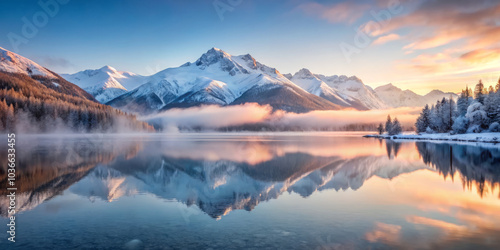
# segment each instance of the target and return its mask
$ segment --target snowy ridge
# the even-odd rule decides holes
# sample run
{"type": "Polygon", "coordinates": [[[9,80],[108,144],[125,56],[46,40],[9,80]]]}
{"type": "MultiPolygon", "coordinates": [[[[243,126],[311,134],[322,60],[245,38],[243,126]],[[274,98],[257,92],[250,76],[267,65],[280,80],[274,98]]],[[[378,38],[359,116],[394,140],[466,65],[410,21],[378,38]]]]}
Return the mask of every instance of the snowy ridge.
{"type": "Polygon", "coordinates": [[[109,66],[105,66],[95,70],[87,70],[75,73],[76,74],[62,74],[61,76],[68,81],[77,85],[95,97],[100,103],[105,103],[139,86],[145,82],[147,78],[130,72],[119,71],[109,66]]]}
{"type": "MultiPolygon", "coordinates": [[[[301,89],[275,69],[259,63],[250,55],[233,56],[217,48],[212,48],[193,63],[189,62],[179,67],[166,69],[149,77],[146,83],[136,89],[109,102],[112,106],[134,112],[150,112],[168,108],[196,106],[206,104],[229,105],[235,103],[253,102],[264,103],[270,99],[263,100],[254,93],[259,92],[269,92],[280,88],[279,94],[293,96],[296,100],[298,109],[308,110],[319,109],[340,109],[337,105],[312,95],[301,89]]],[[[276,101],[285,102],[284,109],[297,109],[293,105],[292,100],[281,100],[276,101]]]]}
{"type": "Polygon", "coordinates": [[[30,60],[17,54],[4,49],[0,46],[0,71],[15,73],[25,74],[31,76],[35,75],[39,75],[44,76],[50,78],[58,78],[58,77],[45,68],[30,60]]]}
{"type": "Polygon", "coordinates": [[[366,85],[358,78],[354,76],[350,77],[333,75],[335,76],[326,76],[318,74],[313,74],[310,70],[303,68],[292,76],[289,73],[290,80],[305,90],[314,95],[319,96],[339,105],[346,107],[351,107],[362,110],[373,109],[379,109],[386,108],[387,106],[370,87],[366,85]]]}
{"type": "Polygon", "coordinates": [[[113,67],[106,66],[97,70],[86,70],[70,75],[62,75],[65,79],[78,85],[94,96],[101,102],[126,111],[138,113],[152,113],[171,108],[183,108],[202,105],[228,105],[255,102],[261,104],[270,104],[273,108],[296,112],[305,112],[313,110],[328,110],[346,108],[352,108],[362,110],[381,109],[403,107],[419,107],[436,102],[444,97],[450,97],[457,98],[455,94],[435,90],[424,96],[419,95],[409,90],[404,91],[390,84],[373,89],[356,76],[335,75],[331,76],[316,74],[304,68],[294,74],[282,74],[274,68],[265,65],[259,62],[249,54],[234,56],[218,48],[212,48],[195,61],[186,63],[179,67],[168,68],[151,76],[141,76],[128,72],[116,71],[113,67]]]}
{"type": "Polygon", "coordinates": [[[376,88],[375,91],[379,97],[387,103],[391,107],[397,108],[400,107],[422,107],[428,104],[435,104],[439,100],[443,98],[449,99],[450,96],[456,100],[458,96],[453,93],[446,93],[442,91],[438,90],[434,90],[430,92],[424,96],[419,95],[410,90],[403,90],[397,87],[392,84],[388,84],[376,88]]]}

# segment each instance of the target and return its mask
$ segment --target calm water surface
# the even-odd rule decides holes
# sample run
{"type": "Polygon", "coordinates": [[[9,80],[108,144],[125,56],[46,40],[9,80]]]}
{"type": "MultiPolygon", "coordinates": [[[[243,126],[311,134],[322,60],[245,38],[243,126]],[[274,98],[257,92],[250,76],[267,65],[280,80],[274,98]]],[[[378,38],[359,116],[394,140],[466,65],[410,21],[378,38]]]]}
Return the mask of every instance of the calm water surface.
{"type": "MultiPolygon", "coordinates": [[[[500,249],[500,145],[464,145],[422,142],[394,142],[363,138],[358,134],[318,133],[284,134],[204,134],[125,136],[99,135],[55,138],[51,136],[18,136],[17,155],[18,165],[16,182],[18,205],[16,243],[8,242],[6,232],[0,241],[0,249],[121,249],[230,249],[234,248],[263,249],[500,249]]],[[[6,169],[3,164],[0,173],[0,208],[2,232],[7,231],[6,169]]],[[[0,161],[6,163],[6,154],[1,154],[0,161]]],[[[6,145],[0,145],[1,152],[6,152],[6,145]]]]}

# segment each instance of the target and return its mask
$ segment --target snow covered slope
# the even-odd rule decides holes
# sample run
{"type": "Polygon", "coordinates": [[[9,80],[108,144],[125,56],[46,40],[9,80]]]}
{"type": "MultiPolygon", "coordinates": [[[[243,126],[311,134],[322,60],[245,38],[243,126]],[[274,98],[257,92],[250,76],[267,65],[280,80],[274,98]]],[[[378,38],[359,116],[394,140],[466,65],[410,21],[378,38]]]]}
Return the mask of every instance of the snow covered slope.
{"type": "Polygon", "coordinates": [[[169,68],[149,77],[146,83],[138,88],[107,103],[114,107],[133,112],[150,113],[160,110],[178,107],[188,107],[206,104],[227,105],[254,102],[261,104],[270,104],[273,108],[296,112],[304,112],[312,110],[323,110],[340,109],[341,107],[315,95],[310,94],[297,86],[275,69],[264,65],[256,61],[251,55],[233,56],[217,48],[212,48],[204,54],[194,63],[188,63],[176,68],[169,68]]]}
{"type": "Polygon", "coordinates": [[[386,105],[369,86],[365,85],[360,79],[354,76],[350,77],[344,76],[326,76],[313,73],[307,69],[302,69],[292,76],[289,73],[290,80],[302,88],[310,93],[328,100],[336,104],[346,107],[350,107],[361,110],[376,109],[386,108],[386,105]]]}
{"type": "Polygon", "coordinates": [[[377,94],[388,106],[396,108],[399,107],[422,107],[428,104],[434,104],[438,100],[440,100],[444,97],[448,99],[450,96],[456,100],[457,99],[457,95],[453,93],[446,93],[438,90],[434,90],[424,96],[419,95],[415,93],[410,90],[403,90],[397,87],[392,84],[389,84],[375,88],[375,91],[377,94]]]}
{"type": "Polygon", "coordinates": [[[426,104],[434,104],[438,101],[436,100],[441,100],[444,98],[449,99],[451,95],[451,97],[456,101],[458,99],[458,95],[454,93],[448,92],[447,93],[440,90],[434,90],[423,96],[425,102],[424,106],[426,104]]]}
{"type": "Polygon", "coordinates": [[[45,68],[30,60],[17,54],[4,49],[0,46],[0,71],[12,73],[18,73],[25,74],[31,76],[38,75],[50,78],[59,78],[55,74],[45,68]]]}
{"type": "Polygon", "coordinates": [[[8,74],[17,74],[29,76],[32,79],[19,79],[23,82],[28,85],[29,88],[40,88],[41,86],[37,84],[37,82],[48,88],[60,93],[66,94],[83,98],[88,100],[95,101],[94,97],[79,87],[67,81],[57,74],[29,59],[0,47],[0,72],[8,74]],[[34,85],[32,80],[36,81],[34,85]]]}
{"type": "Polygon", "coordinates": [[[105,66],[95,70],[87,70],[75,73],[76,74],[62,74],[61,76],[67,80],[79,86],[95,97],[100,103],[105,103],[125,93],[129,90],[131,90],[143,84],[147,79],[147,77],[142,76],[129,72],[119,71],[109,66],[105,66]]]}

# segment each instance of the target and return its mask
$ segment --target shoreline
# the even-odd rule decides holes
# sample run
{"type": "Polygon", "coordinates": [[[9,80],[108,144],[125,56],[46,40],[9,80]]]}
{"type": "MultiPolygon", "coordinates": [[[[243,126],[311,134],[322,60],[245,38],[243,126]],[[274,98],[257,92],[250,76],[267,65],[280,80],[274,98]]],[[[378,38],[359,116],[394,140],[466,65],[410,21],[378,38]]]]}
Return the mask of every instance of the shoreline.
{"type": "Polygon", "coordinates": [[[408,134],[392,135],[392,136],[385,134],[381,135],[375,134],[365,135],[362,137],[369,138],[375,138],[391,140],[396,140],[433,141],[463,142],[476,142],[485,143],[500,144],[500,133],[480,133],[458,134],[452,135],[448,133],[428,134],[422,134],[408,134]]]}

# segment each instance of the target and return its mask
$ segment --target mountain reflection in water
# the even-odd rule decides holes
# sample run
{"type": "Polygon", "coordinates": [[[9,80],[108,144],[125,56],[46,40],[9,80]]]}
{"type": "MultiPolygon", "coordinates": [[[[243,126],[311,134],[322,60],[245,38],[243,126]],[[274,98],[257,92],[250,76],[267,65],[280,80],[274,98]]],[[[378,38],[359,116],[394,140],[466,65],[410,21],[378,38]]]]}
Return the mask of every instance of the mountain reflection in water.
{"type": "MultiPolygon", "coordinates": [[[[60,205],[79,199],[88,204],[96,203],[107,222],[105,232],[118,221],[113,214],[123,210],[133,212],[134,205],[118,205],[114,201],[141,200],[146,197],[149,205],[141,208],[156,211],[141,215],[148,230],[154,230],[155,220],[163,216],[170,218],[182,216],[187,220],[193,208],[210,221],[219,222],[221,239],[234,232],[236,225],[245,226],[249,238],[232,240],[251,244],[268,244],[269,248],[284,247],[288,244],[290,248],[365,248],[369,246],[399,248],[434,248],[458,246],[466,248],[470,246],[492,247],[500,244],[497,236],[500,231],[500,147],[496,145],[468,145],[422,142],[400,142],[361,138],[357,135],[340,135],[324,133],[292,134],[202,134],[127,136],[100,135],[55,138],[34,136],[19,139],[17,150],[18,217],[45,213],[37,208],[56,202],[57,214],[69,208],[60,205]],[[278,231],[281,238],[270,237],[263,240],[261,233],[249,233],[265,225],[283,228],[278,231]],[[164,201],[184,207],[181,214],[169,214],[155,200],[164,201]],[[299,237],[303,245],[294,245],[295,241],[282,238],[295,231],[304,230],[299,237]],[[295,216],[272,222],[264,213],[279,219],[284,209],[295,216]],[[253,211],[248,215],[258,222],[242,221],[240,210],[253,211]],[[347,242],[337,242],[344,238],[347,242]]],[[[159,224],[156,233],[151,233],[152,237],[169,230],[173,237],[163,240],[150,238],[148,248],[157,248],[166,242],[175,248],[204,248],[216,246],[206,242],[216,237],[209,227],[218,227],[206,221],[197,221],[195,231],[184,232],[159,224]],[[193,242],[192,235],[205,235],[207,239],[193,242]]],[[[6,168],[0,170],[0,214],[7,217],[6,180],[6,168]]],[[[103,247],[103,243],[87,246],[88,242],[102,237],[91,234],[90,239],[84,238],[67,246],[103,247]]],[[[118,224],[116,230],[128,227],[127,220],[119,220],[126,224],[118,224]]],[[[68,222],[67,227],[82,226],[82,221],[75,226],[68,222]]],[[[226,243],[219,243],[218,248],[227,248],[226,243]]],[[[33,235],[43,236],[33,228],[33,235]]],[[[131,224],[135,217],[128,213],[131,224]]],[[[237,248],[246,246],[232,242],[237,248]]],[[[0,155],[0,161],[5,161],[5,155],[0,155]]],[[[86,206],[90,211],[97,208],[86,206]]]]}
{"type": "MultiPolygon", "coordinates": [[[[331,189],[338,190],[359,190],[366,181],[374,176],[390,180],[403,174],[425,169],[437,172],[445,178],[453,178],[458,174],[464,188],[471,189],[473,185],[481,197],[486,193],[494,193],[498,189],[500,178],[500,148],[494,146],[486,147],[463,145],[438,144],[425,142],[408,142],[400,143],[350,137],[252,136],[202,135],[176,136],[159,139],[148,137],[142,138],[94,137],[28,140],[18,145],[18,167],[17,174],[19,211],[30,210],[47,200],[66,191],[92,199],[101,199],[110,202],[124,196],[146,193],[165,200],[182,202],[188,206],[195,205],[211,217],[218,218],[234,210],[242,209],[250,211],[262,202],[277,198],[285,192],[297,193],[304,198],[316,192],[331,189]]],[[[0,171],[1,215],[6,217],[6,168],[0,171]]]]}

